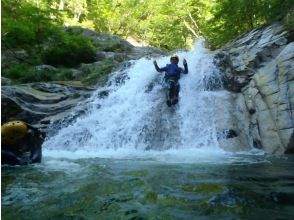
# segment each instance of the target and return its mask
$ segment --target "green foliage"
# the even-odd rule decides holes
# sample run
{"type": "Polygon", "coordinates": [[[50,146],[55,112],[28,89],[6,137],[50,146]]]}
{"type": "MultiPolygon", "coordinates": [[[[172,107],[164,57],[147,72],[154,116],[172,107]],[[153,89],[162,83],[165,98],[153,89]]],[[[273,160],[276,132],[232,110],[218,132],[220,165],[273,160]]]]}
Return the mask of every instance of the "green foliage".
{"type": "Polygon", "coordinates": [[[59,71],[56,76],[56,79],[53,80],[60,81],[65,81],[72,80],[75,78],[72,75],[72,70],[70,69],[65,68],[61,68],[60,70],[59,68],[59,71]]]}
{"type": "Polygon", "coordinates": [[[252,29],[267,23],[271,22],[277,18],[285,16],[290,9],[294,6],[294,0],[228,0],[222,0],[224,1],[219,1],[211,8],[213,16],[213,18],[209,20],[204,30],[204,34],[206,37],[213,45],[218,47],[233,39],[239,35],[251,30],[252,29]]]}
{"type": "Polygon", "coordinates": [[[17,47],[25,48],[29,48],[33,45],[40,43],[48,39],[52,32],[55,32],[56,26],[61,24],[61,20],[59,20],[59,14],[57,11],[50,9],[41,9],[34,5],[28,1],[22,0],[16,0],[12,2],[8,0],[1,0],[2,6],[1,10],[2,14],[2,24],[1,40],[4,46],[10,48],[19,48],[17,47]]]}
{"type": "Polygon", "coordinates": [[[106,52],[123,52],[125,51],[125,47],[124,44],[117,41],[111,40],[108,40],[104,41],[100,46],[99,44],[99,49],[106,52]]]}
{"type": "Polygon", "coordinates": [[[5,77],[9,78],[13,80],[17,83],[26,83],[33,82],[46,81],[50,81],[55,80],[55,74],[50,71],[36,71],[32,69],[29,65],[25,64],[16,64],[14,65],[13,65],[8,69],[4,71],[3,72],[4,77],[5,77]]]}
{"type": "Polygon", "coordinates": [[[90,39],[83,36],[81,34],[75,33],[60,32],[51,38],[48,48],[43,52],[42,57],[43,61],[47,64],[51,65],[58,66],[62,65],[68,67],[74,67],[78,65],[83,62],[84,63],[89,63],[95,61],[95,53],[93,44],[90,39]]]}
{"type": "Polygon", "coordinates": [[[289,40],[293,42],[294,40],[294,7],[293,10],[290,11],[284,19],[284,21],[283,19],[284,24],[288,30],[289,34],[289,40]]]}
{"type": "MultiPolygon", "coordinates": [[[[76,33],[71,34],[63,31],[62,25],[81,26],[93,28],[98,32],[118,35],[124,38],[131,37],[144,44],[161,48],[167,50],[172,50],[180,48],[190,48],[195,38],[202,36],[214,47],[219,47],[241,34],[261,25],[271,22],[275,19],[285,16],[294,5],[293,0],[224,0],[220,1],[212,0],[96,0],[14,0],[12,4],[11,0],[2,0],[2,44],[4,48],[17,48],[32,49],[33,53],[37,47],[40,52],[45,48],[42,57],[46,63],[54,65],[75,66],[82,62],[91,62],[94,52],[92,42],[76,33]]],[[[107,51],[124,52],[123,45],[113,45],[110,40],[108,47],[104,45],[100,49],[107,51]]]]}
{"type": "Polygon", "coordinates": [[[71,69],[63,68],[58,69],[57,71],[43,70],[37,70],[35,69],[31,66],[27,64],[14,64],[9,67],[9,68],[2,71],[3,76],[13,80],[13,82],[17,84],[20,83],[41,82],[58,81],[69,80],[73,80],[72,71],[71,69]]]}
{"type": "Polygon", "coordinates": [[[34,32],[33,32],[31,27],[25,25],[20,22],[10,21],[12,22],[9,22],[3,31],[4,31],[4,35],[2,39],[2,40],[6,40],[5,44],[6,43],[12,47],[12,45],[15,46],[21,46],[31,44],[35,41],[36,37],[34,32]]]}

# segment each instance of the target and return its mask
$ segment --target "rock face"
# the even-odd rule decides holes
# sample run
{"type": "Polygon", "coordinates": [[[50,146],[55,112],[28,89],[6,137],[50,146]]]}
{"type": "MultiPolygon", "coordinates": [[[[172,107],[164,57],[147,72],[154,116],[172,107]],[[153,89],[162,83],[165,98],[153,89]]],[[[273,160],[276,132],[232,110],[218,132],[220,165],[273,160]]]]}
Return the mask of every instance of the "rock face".
{"type": "Polygon", "coordinates": [[[40,128],[45,132],[48,125],[59,122],[71,114],[72,110],[77,104],[91,95],[93,89],[82,86],[79,82],[71,82],[63,83],[60,82],[56,83],[33,83],[14,86],[2,86],[1,92],[1,110],[2,122],[13,120],[21,120],[33,125],[38,128],[40,128]]]}
{"type": "MultiPolygon", "coordinates": [[[[293,33],[285,28],[281,21],[274,24],[256,29],[240,37],[236,40],[228,44],[220,50],[216,51],[215,59],[220,68],[223,75],[224,84],[225,88],[243,99],[247,111],[242,113],[249,123],[249,136],[248,140],[250,145],[262,149],[266,152],[272,154],[293,153],[294,149],[294,121],[293,117],[294,95],[294,42],[291,42],[293,33]]],[[[241,123],[240,120],[235,123],[241,123]]],[[[236,106],[236,113],[238,111],[236,106]]]]}
{"type": "Polygon", "coordinates": [[[96,61],[100,61],[104,59],[111,59],[117,62],[128,60],[134,60],[139,59],[143,57],[147,57],[152,56],[152,57],[165,55],[168,54],[157,48],[151,47],[136,47],[131,44],[127,41],[123,39],[118,36],[106,34],[102,34],[91,30],[78,27],[68,27],[69,32],[72,29],[80,30],[83,35],[92,38],[94,42],[98,44],[100,49],[96,54],[96,61]]]}

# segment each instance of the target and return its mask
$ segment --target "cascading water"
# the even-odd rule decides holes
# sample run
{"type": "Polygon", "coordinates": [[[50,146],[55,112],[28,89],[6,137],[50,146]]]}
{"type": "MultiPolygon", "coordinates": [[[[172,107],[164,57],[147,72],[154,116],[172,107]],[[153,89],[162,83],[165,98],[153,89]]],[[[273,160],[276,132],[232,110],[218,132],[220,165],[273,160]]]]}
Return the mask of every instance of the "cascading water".
{"type": "MultiPolygon", "coordinates": [[[[64,123],[62,128],[44,143],[42,163],[19,167],[2,167],[2,192],[1,203],[5,214],[3,219],[157,219],[293,219],[293,175],[294,159],[272,158],[261,155],[240,153],[227,153],[229,142],[232,146],[249,144],[240,141],[241,132],[229,141],[219,135],[228,129],[245,132],[246,125],[238,128],[240,122],[245,121],[238,112],[246,112],[238,100],[238,96],[222,90],[218,69],[214,66],[212,55],[198,42],[193,52],[179,52],[180,60],[187,58],[190,72],[180,79],[181,88],[179,105],[171,108],[166,105],[166,94],[161,85],[163,75],[156,72],[151,60],[143,59],[133,62],[126,68],[113,74],[105,87],[100,87],[90,98],[79,105],[85,105],[87,111],[76,119],[77,113],[73,113],[75,121],[71,123],[64,123]]],[[[156,60],[161,67],[169,62],[169,57],[163,57],[156,60]]]]}
{"type": "MultiPolygon", "coordinates": [[[[113,73],[106,87],[98,89],[91,98],[87,114],[79,118],[72,124],[66,126],[44,143],[45,152],[50,154],[54,152],[60,155],[61,150],[68,152],[78,152],[78,154],[114,157],[124,155],[136,154],[147,155],[154,151],[158,153],[167,152],[184,152],[189,155],[193,152],[222,152],[218,146],[215,124],[215,99],[219,97],[219,92],[209,91],[213,87],[221,87],[221,80],[216,67],[213,63],[213,56],[202,46],[203,42],[199,40],[192,52],[179,52],[180,62],[184,58],[188,59],[189,73],[181,77],[180,81],[181,87],[179,105],[169,108],[166,104],[166,93],[161,84],[164,74],[156,73],[151,60],[143,58],[135,62],[127,69],[113,73]],[[107,90],[109,94],[105,97],[98,97],[102,90],[107,90]]],[[[170,62],[168,56],[157,59],[159,66],[163,66],[170,62]]]]}

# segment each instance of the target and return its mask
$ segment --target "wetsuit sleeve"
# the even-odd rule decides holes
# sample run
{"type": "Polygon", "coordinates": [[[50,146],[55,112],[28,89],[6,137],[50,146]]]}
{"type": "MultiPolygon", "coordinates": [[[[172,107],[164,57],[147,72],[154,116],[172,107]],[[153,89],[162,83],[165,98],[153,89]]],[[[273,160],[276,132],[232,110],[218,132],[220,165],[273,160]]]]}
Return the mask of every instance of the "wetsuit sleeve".
{"type": "Polygon", "coordinates": [[[188,74],[188,65],[186,64],[184,64],[184,71],[183,72],[184,74],[188,74]]]}
{"type": "Polygon", "coordinates": [[[28,137],[28,146],[30,146],[30,159],[32,163],[40,163],[42,158],[42,149],[41,147],[43,143],[45,138],[45,134],[32,126],[28,124],[27,124],[31,132],[29,132],[28,137]]]}
{"type": "Polygon", "coordinates": [[[154,64],[155,68],[157,71],[158,72],[162,72],[166,71],[166,67],[160,68],[159,68],[157,64],[158,63],[154,64]]]}

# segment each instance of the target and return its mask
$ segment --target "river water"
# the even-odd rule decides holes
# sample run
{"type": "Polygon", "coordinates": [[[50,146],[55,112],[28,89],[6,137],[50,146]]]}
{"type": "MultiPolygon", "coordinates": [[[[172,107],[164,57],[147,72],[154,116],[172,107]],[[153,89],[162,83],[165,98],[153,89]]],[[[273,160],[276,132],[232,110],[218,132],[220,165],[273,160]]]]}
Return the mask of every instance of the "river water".
{"type": "MultiPolygon", "coordinates": [[[[179,52],[180,59],[187,58],[189,65],[189,74],[180,78],[181,88],[179,106],[168,108],[165,103],[165,90],[161,87],[162,76],[154,70],[152,60],[145,58],[130,64],[113,74],[106,85],[98,89],[88,101],[83,104],[87,112],[71,122],[65,121],[61,128],[43,144],[43,163],[21,167],[2,166],[2,219],[142,219],[294,219],[294,158],[289,156],[277,157],[265,155],[262,151],[246,146],[248,150],[231,153],[224,150],[219,147],[215,113],[218,109],[217,100],[229,94],[222,89],[219,72],[213,63],[212,55],[198,42],[192,52],[179,52]]],[[[168,57],[157,58],[159,66],[163,66],[170,61],[168,57]]]]}
{"type": "Polygon", "coordinates": [[[24,167],[2,167],[2,219],[115,219],[269,219],[293,219],[294,213],[294,157],[277,158],[260,155],[227,155],[226,157],[215,159],[219,162],[203,161],[192,163],[172,163],[165,160],[155,160],[147,157],[139,159],[109,159],[97,158],[69,159],[45,156],[43,164],[24,167]]]}

